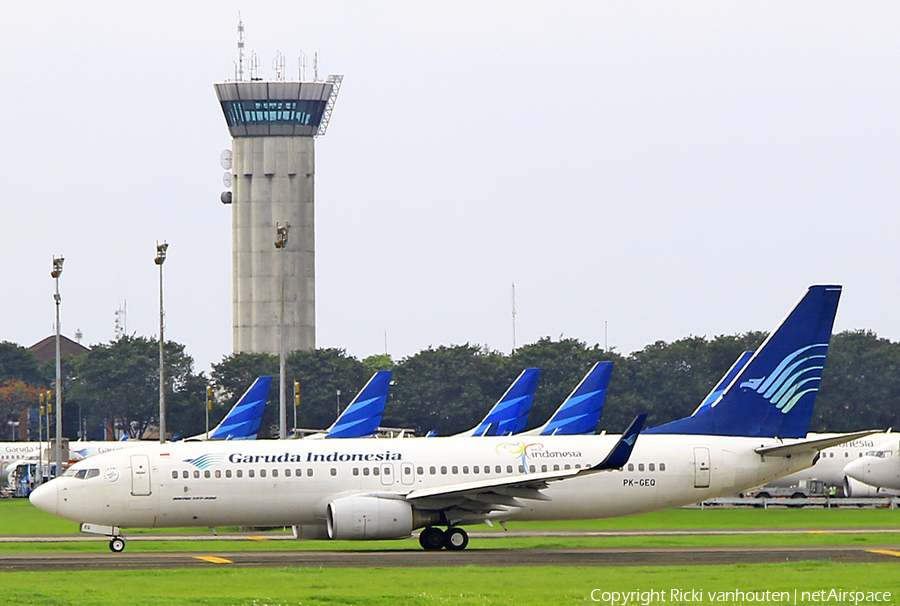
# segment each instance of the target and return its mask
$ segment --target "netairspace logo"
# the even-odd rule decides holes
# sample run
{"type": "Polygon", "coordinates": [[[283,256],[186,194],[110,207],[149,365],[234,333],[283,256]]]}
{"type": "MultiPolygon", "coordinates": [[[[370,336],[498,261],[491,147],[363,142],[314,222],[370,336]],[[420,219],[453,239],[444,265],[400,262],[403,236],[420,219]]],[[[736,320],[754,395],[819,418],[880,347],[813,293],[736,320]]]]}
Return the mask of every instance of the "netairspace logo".
{"type": "Polygon", "coordinates": [[[607,591],[595,588],[590,595],[591,600],[613,606],[649,606],[653,604],[686,603],[769,604],[790,604],[796,605],[821,604],[882,604],[891,602],[891,592],[879,591],[850,591],[839,589],[824,589],[813,591],[795,589],[791,591],[754,590],[706,591],[699,589],[677,589],[621,591],[607,591]]]}

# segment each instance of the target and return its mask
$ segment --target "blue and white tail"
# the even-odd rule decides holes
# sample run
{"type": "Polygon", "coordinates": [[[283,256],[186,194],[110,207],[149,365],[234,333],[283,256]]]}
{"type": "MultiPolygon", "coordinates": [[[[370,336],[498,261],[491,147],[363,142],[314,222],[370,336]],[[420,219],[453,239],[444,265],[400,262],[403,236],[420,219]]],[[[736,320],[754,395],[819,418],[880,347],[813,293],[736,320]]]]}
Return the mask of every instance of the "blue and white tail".
{"type": "Polygon", "coordinates": [[[392,375],[392,371],[377,371],[330,428],[326,432],[325,438],[356,438],[374,435],[381,422],[389,390],[392,375]]]}
{"type": "MultiPolygon", "coordinates": [[[[267,400],[273,378],[269,376],[259,376],[217,426],[209,434],[209,440],[223,440],[256,439],[259,429],[265,404],[267,400]]],[[[204,433],[193,438],[194,439],[203,439],[204,433]]]]}
{"type": "Polygon", "coordinates": [[[765,341],[714,402],[707,406],[701,406],[689,417],[645,430],[646,434],[700,434],[738,436],[796,438],[805,437],[809,428],[841,291],[841,286],[811,286],[805,295],[780,325],[765,341]]]}
{"type": "Polygon", "coordinates": [[[514,434],[524,429],[533,401],[540,372],[540,368],[526,368],[519,376],[479,424],[471,430],[455,435],[464,436],[498,436],[514,434]]]}
{"type": "Polygon", "coordinates": [[[552,416],[543,426],[525,433],[531,435],[577,435],[594,433],[600,418],[603,404],[609,386],[613,363],[608,362],[598,362],[594,365],[552,416]]]}

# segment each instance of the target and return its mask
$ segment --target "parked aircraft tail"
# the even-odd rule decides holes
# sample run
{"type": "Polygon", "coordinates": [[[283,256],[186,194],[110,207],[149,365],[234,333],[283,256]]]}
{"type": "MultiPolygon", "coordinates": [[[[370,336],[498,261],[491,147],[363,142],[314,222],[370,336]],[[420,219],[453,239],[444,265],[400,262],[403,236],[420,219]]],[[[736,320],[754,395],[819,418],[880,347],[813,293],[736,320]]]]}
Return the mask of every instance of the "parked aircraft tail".
{"type": "MultiPolygon", "coordinates": [[[[256,439],[261,422],[263,412],[273,378],[269,376],[259,376],[219,424],[209,432],[209,440],[219,440],[256,439]]],[[[204,439],[205,434],[201,434],[190,439],[204,439]]]]}
{"type": "Polygon", "coordinates": [[[542,426],[524,433],[528,435],[574,435],[594,433],[600,417],[603,404],[608,387],[613,366],[613,362],[597,362],[590,370],[547,422],[542,426]]]}
{"type": "Polygon", "coordinates": [[[479,424],[471,430],[456,435],[465,436],[495,436],[510,435],[524,430],[531,407],[540,373],[540,368],[526,368],[519,376],[479,424]]]}
{"type": "Polygon", "coordinates": [[[351,438],[366,437],[374,435],[381,422],[392,376],[392,371],[377,371],[371,378],[330,428],[326,431],[325,438],[351,438]]]}

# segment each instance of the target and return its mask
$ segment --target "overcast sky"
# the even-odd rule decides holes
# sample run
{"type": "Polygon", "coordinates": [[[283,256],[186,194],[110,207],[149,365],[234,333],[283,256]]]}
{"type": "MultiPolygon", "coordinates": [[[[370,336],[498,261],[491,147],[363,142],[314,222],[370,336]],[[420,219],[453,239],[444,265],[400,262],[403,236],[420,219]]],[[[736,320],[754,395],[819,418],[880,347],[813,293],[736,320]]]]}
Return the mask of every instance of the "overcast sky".
{"type": "Polygon", "coordinates": [[[260,57],[259,77],[273,80],[276,51],[286,55],[288,77],[298,78],[298,55],[320,53],[320,77],[336,73],[346,76],[327,134],[316,141],[317,345],[343,348],[359,358],[385,351],[398,360],[430,346],[475,343],[508,353],[512,347],[511,284],[516,283],[516,343],[565,336],[603,345],[606,322],[609,345],[625,355],[654,341],[772,329],[813,282],[845,285],[835,330],[866,328],[900,341],[900,213],[898,155],[900,140],[900,4],[893,2],[450,2],[156,1],[147,3],[4,0],[0,5],[4,43],[0,130],[2,237],[0,338],[29,346],[54,331],[52,256],[66,256],[61,280],[63,333],[83,332],[85,345],[113,340],[115,311],[126,304],[128,333],[158,335],[158,273],[153,261],[156,240],[171,243],[165,268],[166,337],[184,344],[202,371],[232,351],[231,210],[218,201],[223,187],[219,155],[231,142],[212,85],[234,77],[238,13],[244,18],[246,46],[260,57]]]}

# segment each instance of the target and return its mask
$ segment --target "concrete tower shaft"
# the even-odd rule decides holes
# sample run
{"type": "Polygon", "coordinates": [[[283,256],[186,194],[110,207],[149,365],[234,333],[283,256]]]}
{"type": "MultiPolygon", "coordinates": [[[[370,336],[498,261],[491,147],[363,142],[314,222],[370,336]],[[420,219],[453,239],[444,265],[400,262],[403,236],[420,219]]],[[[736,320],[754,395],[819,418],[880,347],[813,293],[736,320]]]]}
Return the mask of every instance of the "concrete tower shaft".
{"type": "Polygon", "coordinates": [[[233,347],[235,352],[266,353],[276,354],[280,351],[282,288],[282,260],[284,268],[284,339],[286,351],[315,349],[314,140],[334,101],[335,83],[264,82],[253,81],[216,84],[215,88],[232,136],[233,298],[233,347]],[[275,248],[276,224],[290,224],[287,245],[281,250],[275,248]]]}

